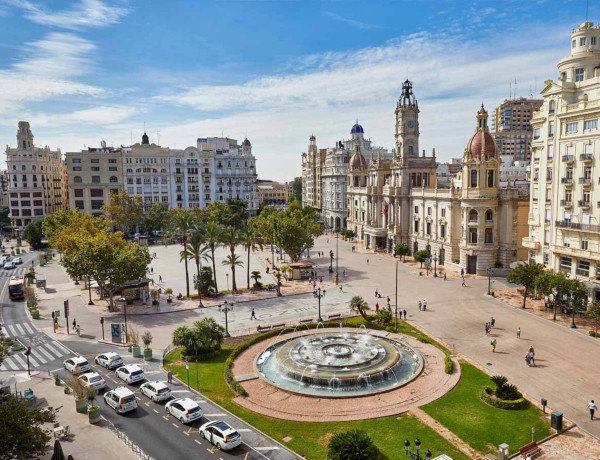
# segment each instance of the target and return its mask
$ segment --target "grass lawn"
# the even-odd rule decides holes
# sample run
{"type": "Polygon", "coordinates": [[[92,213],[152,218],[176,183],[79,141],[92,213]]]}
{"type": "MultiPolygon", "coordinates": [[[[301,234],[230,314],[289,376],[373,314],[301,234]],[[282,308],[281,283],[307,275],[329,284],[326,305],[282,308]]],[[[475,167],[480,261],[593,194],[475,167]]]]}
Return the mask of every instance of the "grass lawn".
{"type": "MultiPolygon", "coordinates": [[[[454,460],[468,460],[467,456],[463,454],[431,429],[411,416],[391,417],[352,422],[320,423],[293,422],[271,418],[246,410],[232,401],[234,394],[224,380],[223,372],[227,358],[236,345],[226,345],[219,354],[200,362],[198,376],[199,388],[202,393],[228,410],[289,447],[296,452],[310,459],[325,459],[329,440],[333,434],[355,428],[363,429],[371,436],[374,442],[389,459],[405,459],[403,442],[407,437],[413,445],[416,436],[421,440],[423,449],[430,449],[434,457],[443,453],[450,455],[454,460]],[[292,440],[286,443],[282,440],[286,436],[291,436],[292,440]]],[[[165,363],[181,381],[187,383],[187,375],[185,365],[180,356],[181,350],[177,349],[167,356],[165,363]]],[[[190,386],[196,388],[196,365],[191,361],[189,375],[190,386]]]]}
{"type": "Polygon", "coordinates": [[[531,428],[535,426],[535,439],[540,440],[550,434],[550,427],[548,422],[542,418],[542,412],[537,407],[532,406],[525,410],[505,410],[492,407],[482,401],[479,397],[480,390],[486,386],[494,387],[488,375],[466,362],[461,362],[462,373],[461,378],[457,386],[443,397],[421,408],[477,450],[486,453],[497,452],[497,446],[504,442],[509,444],[511,453],[516,452],[521,447],[531,441],[531,428]]]}

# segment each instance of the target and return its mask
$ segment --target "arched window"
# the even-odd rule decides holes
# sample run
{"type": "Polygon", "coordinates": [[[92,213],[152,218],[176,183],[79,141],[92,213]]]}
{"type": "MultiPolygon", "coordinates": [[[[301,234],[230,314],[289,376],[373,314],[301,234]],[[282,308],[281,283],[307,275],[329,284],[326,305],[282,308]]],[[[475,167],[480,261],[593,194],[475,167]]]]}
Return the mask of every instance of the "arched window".
{"type": "Polygon", "coordinates": [[[478,174],[477,170],[473,169],[472,171],[471,169],[471,187],[477,187],[478,179],[478,174]]]}
{"type": "Polygon", "coordinates": [[[74,183],[82,183],[82,178],[79,176],[75,176],[74,179],[74,183]]]}
{"type": "Polygon", "coordinates": [[[491,210],[487,210],[485,214],[485,220],[489,222],[493,221],[493,211],[491,210]]]}
{"type": "Polygon", "coordinates": [[[161,173],[167,173],[167,170],[163,168],[162,170],[161,168],[161,173]]]}
{"type": "Polygon", "coordinates": [[[36,166],[34,165],[32,165],[32,171],[35,172],[36,170],[36,166]]]}
{"type": "Polygon", "coordinates": [[[26,166],[24,165],[22,165],[22,171],[26,171],[26,166]]]}
{"type": "Polygon", "coordinates": [[[17,168],[16,165],[13,165],[13,171],[16,171],[17,168]]]}
{"type": "Polygon", "coordinates": [[[469,212],[469,222],[477,222],[478,218],[478,213],[476,210],[472,210],[470,211],[469,212]]]}
{"type": "Polygon", "coordinates": [[[133,170],[130,168],[129,168],[125,171],[128,173],[133,173],[133,170]]]}
{"type": "Polygon", "coordinates": [[[111,176],[110,179],[109,179],[111,183],[117,183],[118,181],[117,177],[115,176],[111,176]]]}

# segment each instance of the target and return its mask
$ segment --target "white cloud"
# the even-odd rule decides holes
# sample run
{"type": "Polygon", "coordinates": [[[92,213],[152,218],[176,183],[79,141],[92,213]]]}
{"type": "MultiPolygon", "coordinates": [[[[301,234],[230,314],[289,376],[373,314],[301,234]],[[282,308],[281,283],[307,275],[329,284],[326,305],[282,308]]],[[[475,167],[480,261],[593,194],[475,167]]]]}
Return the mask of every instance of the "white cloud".
{"type": "Polygon", "coordinates": [[[45,128],[53,128],[59,126],[70,125],[74,124],[79,125],[83,124],[88,125],[115,125],[129,118],[137,112],[136,108],[132,106],[113,106],[103,105],[101,106],[79,110],[68,113],[36,114],[31,114],[26,116],[27,120],[34,126],[42,126],[45,128]]]}
{"type": "Polygon", "coordinates": [[[32,21],[39,24],[73,30],[103,27],[113,24],[118,23],[122,17],[128,13],[127,9],[119,6],[109,5],[102,1],[98,0],[81,0],[69,8],[64,10],[54,11],[48,10],[41,6],[33,2],[26,0],[0,0],[5,3],[25,10],[26,17],[32,21]]]}
{"type": "Polygon", "coordinates": [[[344,23],[358,29],[364,30],[373,29],[378,29],[383,27],[378,25],[363,22],[355,20],[350,18],[344,17],[335,13],[327,11],[323,11],[323,15],[329,17],[335,21],[344,23]]]}

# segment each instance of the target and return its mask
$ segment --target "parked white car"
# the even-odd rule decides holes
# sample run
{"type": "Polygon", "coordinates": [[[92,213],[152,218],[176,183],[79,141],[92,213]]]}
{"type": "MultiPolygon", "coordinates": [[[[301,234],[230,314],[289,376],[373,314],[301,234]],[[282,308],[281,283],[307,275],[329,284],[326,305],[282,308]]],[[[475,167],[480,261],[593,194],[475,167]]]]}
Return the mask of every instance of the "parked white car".
{"type": "Polygon", "coordinates": [[[94,360],[96,364],[98,364],[108,369],[113,369],[123,365],[123,360],[120,355],[114,352],[108,352],[96,356],[94,360]]]}
{"type": "Polygon", "coordinates": [[[241,442],[241,435],[229,425],[222,421],[213,421],[203,424],[199,429],[199,433],[206,439],[221,450],[229,450],[238,446],[241,442]]]}
{"type": "Polygon", "coordinates": [[[137,382],[145,379],[143,372],[141,368],[134,364],[129,364],[118,368],[116,372],[117,377],[123,380],[129,384],[137,382]]]}
{"type": "Polygon", "coordinates": [[[16,257],[12,259],[12,263],[13,261],[15,265],[18,265],[23,263],[23,261],[21,257],[16,257]]]}
{"type": "Polygon", "coordinates": [[[166,403],[165,408],[166,412],[181,421],[181,423],[189,423],[202,417],[203,413],[200,407],[196,402],[189,398],[181,398],[179,399],[175,399],[166,403]]]}
{"type": "Polygon", "coordinates": [[[90,365],[88,361],[84,357],[80,356],[69,358],[63,362],[65,369],[74,374],[81,374],[86,372],[90,370],[90,365]]]}
{"type": "Polygon", "coordinates": [[[140,387],[140,391],[145,395],[155,402],[167,400],[171,397],[171,391],[169,387],[164,383],[160,381],[152,381],[142,384],[140,387]]]}
{"type": "Polygon", "coordinates": [[[109,391],[104,394],[104,399],[105,403],[114,409],[118,413],[122,413],[137,409],[138,406],[136,397],[132,391],[125,387],[117,387],[116,389],[109,391]]]}
{"type": "Polygon", "coordinates": [[[106,387],[106,382],[98,373],[94,372],[88,372],[78,377],[86,387],[92,387],[99,391],[106,387]]]}
{"type": "Polygon", "coordinates": [[[11,260],[9,256],[2,256],[0,259],[0,265],[3,266],[4,266],[5,263],[10,261],[11,260]]]}
{"type": "Polygon", "coordinates": [[[15,263],[12,261],[7,261],[3,266],[4,269],[14,269],[15,267],[15,263]]]}

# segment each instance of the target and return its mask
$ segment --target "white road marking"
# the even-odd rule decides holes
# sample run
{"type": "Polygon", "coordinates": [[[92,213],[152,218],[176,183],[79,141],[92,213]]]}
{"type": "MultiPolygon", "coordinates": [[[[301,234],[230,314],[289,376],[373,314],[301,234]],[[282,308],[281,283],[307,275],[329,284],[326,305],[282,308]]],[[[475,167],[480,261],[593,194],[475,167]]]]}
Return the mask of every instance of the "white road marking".
{"type": "Polygon", "coordinates": [[[202,445],[202,443],[198,440],[196,439],[194,440],[197,444],[202,445]]]}
{"type": "Polygon", "coordinates": [[[163,419],[168,420],[168,417],[164,416],[162,416],[163,419]]]}
{"type": "MultiPolygon", "coordinates": [[[[35,354],[36,359],[40,361],[44,364],[47,362],[45,358],[38,353],[37,354],[38,348],[35,348],[36,356],[35,354]]],[[[33,355],[29,357],[32,358],[33,358],[33,355]]]]}
{"type": "Polygon", "coordinates": [[[14,336],[18,335],[13,328],[13,326],[11,325],[7,325],[6,327],[9,332],[9,335],[12,337],[16,337],[14,336]]]}
{"type": "Polygon", "coordinates": [[[172,390],[171,393],[186,393],[189,391],[187,390],[172,390]]]}
{"type": "Polygon", "coordinates": [[[14,365],[11,359],[10,358],[6,358],[3,362],[1,366],[0,365],[0,370],[15,370],[19,369],[17,367],[13,367],[14,365]]]}
{"type": "Polygon", "coordinates": [[[38,367],[40,366],[34,358],[34,357],[30,355],[29,358],[30,364],[34,367],[38,367]]]}
{"type": "Polygon", "coordinates": [[[44,345],[58,357],[65,355],[66,354],[56,347],[55,349],[55,347],[57,344],[57,342],[50,342],[52,343],[47,343],[44,345]]]}
{"type": "Polygon", "coordinates": [[[210,450],[212,449],[207,448],[206,450],[210,452],[212,454],[214,454],[214,451],[210,450]]]}
{"type": "Polygon", "coordinates": [[[144,371],[144,374],[152,374],[161,373],[161,371],[144,371]]]}
{"type": "Polygon", "coordinates": [[[63,354],[67,353],[72,353],[70,350],[58,342],[53,342],[53,346],[54,344],[58,349],[63,351],[63,354]]]}
{"type": "Polygon", "coordinates": [[[255,450],[260,451],[275,450],[279,450],[279,447],[275,446],[270,446],[272,447],[253,447],[255,450]]]}
{"type": "Polygon", "coordinates": [[[35,332],[31,326],[27,323],[23,323],[24,328],[32,335],[36,333],[35,332]]]}
{"type": "Polygon", "coordinates": [[[190,435],[187,431],[183,431],[184,434],[188,436],[190,436],[190,435]]]}
{"type": "Polygon", "coordinates": [[[27,365],[25,360],[18,354],[11,356],[11,358],[14,362],[15,360],[21,368],[25,368],[26,370],[27,365]]]}
{"type": "Polygon", "coordinates": [[[21,326],[20,324],[16,324],[14,325],[17,330],[18,330],[20,336],[21,335],[26,335],[24,330],[21,326]]]}
{"type": "Polygon", "coordinates": [[[159,413],[159,411],[155,409],[152,410],[156,413],[159,413]]]}
{"type": "Polygon", "coordinates": [[[178,425],[177,424],[172,422],[172,425],[177,428],[178,428],[178,425]]]}
{"type": "Polygon", "coordinates": [[[249,432],[253,430],[249,429],[236,429],[236,431],[241,432],[249,432]]]}
{"type": "Polygon", "coordinates": [[[212,414],[205,414],[205,417],[222,417],[227,415],[229,414],[221,413],[214,413],[212,414]]]}
{"type": "Polygon", "coordinates": [[[47,351],[46,350],[43,346],[44,345],[39,345],[36,350],[42,353],[51,361],[52,361],[56,358],[54,356],[47,351]]]}

